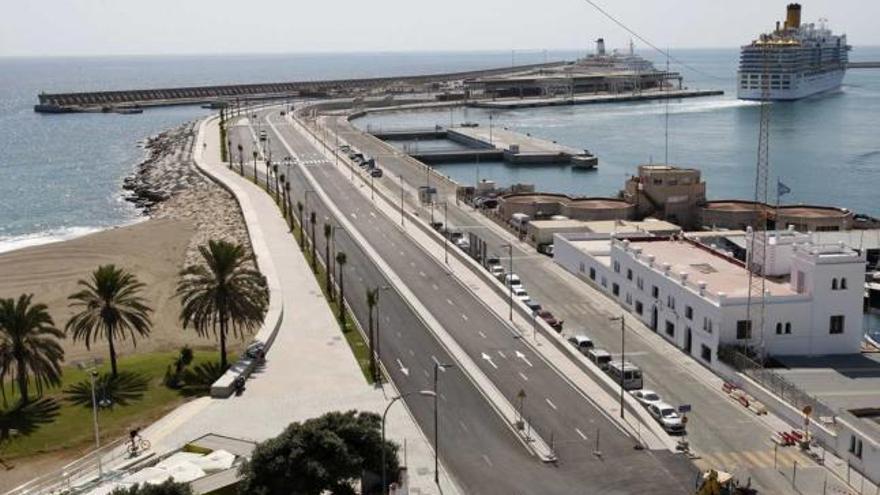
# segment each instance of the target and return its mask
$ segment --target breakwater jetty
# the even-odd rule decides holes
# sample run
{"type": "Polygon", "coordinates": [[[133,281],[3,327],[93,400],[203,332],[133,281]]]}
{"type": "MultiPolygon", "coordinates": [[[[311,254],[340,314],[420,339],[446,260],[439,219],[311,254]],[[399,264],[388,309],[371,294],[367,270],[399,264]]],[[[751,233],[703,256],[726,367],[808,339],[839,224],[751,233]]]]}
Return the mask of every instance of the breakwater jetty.
{"type": "Polygon", "coordinates": [[[418,75],[352,79],[205,86],[64,93],[42,93],[38,95],[39,102],[34,108],[35,112],[50,113],[95,112],[124,112],[145,107],[202,104],[219,104],[237,101],[251,101],[313,96],[337,96],[357,94],[383,89],[389,92],[408,93],[416,91],[438,91],[443,83],[504,74],[525,70],[554,67],[566,62],[551,62],[544,64],[536,64],[458,72],[418,75]]]}
{"type": "Polygon", "coordinates": [[[439,126],[431,129],[409,129],[382,131],[369,129],[369,133],[380,139],[388,141],[407,141],[414,144],[404,146],[405,151],[414,158],[425,163],[466,162],[481,160],[502,160],[514,164],[567,164],[577,168],[589,169],[598,166],[598,158],[587,150],[580,150],[504,128],[465,125],[447,128],[439,126]],[[444,139],[463,146],[452,149],[435,148],[422,150],[418,145],[419,141],[438,140],[444,139]]]}

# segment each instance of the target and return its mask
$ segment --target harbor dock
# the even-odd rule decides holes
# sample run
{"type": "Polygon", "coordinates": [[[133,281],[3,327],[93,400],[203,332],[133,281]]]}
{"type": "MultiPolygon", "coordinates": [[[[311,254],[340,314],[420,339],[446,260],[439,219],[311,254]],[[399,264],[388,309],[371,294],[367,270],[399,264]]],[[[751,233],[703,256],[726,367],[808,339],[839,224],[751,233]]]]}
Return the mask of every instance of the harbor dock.
{"type": "Polygon", "coordinates": [[[511,109],[554,106],[612,103],[639,101],[690,98],[723,95],[724,91],[718,90],[655,90],[627,93],[581,94],[563,97],[542,97],[508,98],[468,102],[469,106],[481,108],[500,109],[511,109]]]}
{"type": "Polygon", "coordinates": [[[598,166],[598,158],[587,150],[580,150],[504,128],[472,126],[446,128],[439,126],[432,129],[419,129],[384,131],[368,131],[381,140],[413,141],[445,139],[465,146],[457,149],[441,149],[419,150],[417,145],[413,147],[404,146],[404,150],[411,156],[425,163],[466,162],[478,160],[502,160],[514,164],[568,164],[574,167],[588,169],[598,166]]]}

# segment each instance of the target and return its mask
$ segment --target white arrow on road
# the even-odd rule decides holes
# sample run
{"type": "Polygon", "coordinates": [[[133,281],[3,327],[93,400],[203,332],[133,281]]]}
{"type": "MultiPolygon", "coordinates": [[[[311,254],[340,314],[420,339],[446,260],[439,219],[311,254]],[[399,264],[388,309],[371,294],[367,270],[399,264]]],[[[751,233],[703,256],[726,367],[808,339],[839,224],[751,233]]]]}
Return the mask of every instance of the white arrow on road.
{"type": "Polygon", "coordinates": [[[533,367],[532,363],[527,359],[523,353],[517,350],[516,353],[517,358],[522,359],[529,367],[533,367]]]}
{"type": "Polygon", "coordinates": [[[400,359],[398,357],[397,362],[398,364],[401,372],[406,376],[408,377],[409,375],[409,369],[405,367],[404,366],[400,359]]]}
{"type": "Polygon", "coordinates": [[[482,359],[486,360],[493,368],[498,369],[498,367],[492,360],[491,356],[485,353],[482,353],[482,359]]]}

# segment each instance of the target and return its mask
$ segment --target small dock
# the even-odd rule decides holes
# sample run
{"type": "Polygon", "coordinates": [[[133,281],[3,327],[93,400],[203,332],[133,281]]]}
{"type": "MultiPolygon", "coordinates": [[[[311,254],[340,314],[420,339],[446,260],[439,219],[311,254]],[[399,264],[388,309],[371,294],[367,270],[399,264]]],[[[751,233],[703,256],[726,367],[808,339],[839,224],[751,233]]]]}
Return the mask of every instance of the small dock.
{"type": "Polygon", "coordinates": [[[503,109],[511,109],[554,106],[613,103],[640,101],[688,98],[723,95],[723,90],[670,90],[668,91],[645,91],[637,93],[593,94],[561,97],[515,98],[507,98],[488,101],[481,101],[469,102],[469,106],[482,108],[503,109]]]}
{"type": "Polygon", "coordinates": [[[471,125],[448,128],[438,126],[426,129],[380,130],[367,130],[374,136],[383,140],[412,141],[444,139],[463,145],[461,149],[449,149],[405,150],[411,156],[425,163],[470,162],[480,160],[501,160],[515,164],[564,164],[586,169],[595,168],[598,164],[598,158],[587,150],[580,150],[503,128],[471,125]]]}

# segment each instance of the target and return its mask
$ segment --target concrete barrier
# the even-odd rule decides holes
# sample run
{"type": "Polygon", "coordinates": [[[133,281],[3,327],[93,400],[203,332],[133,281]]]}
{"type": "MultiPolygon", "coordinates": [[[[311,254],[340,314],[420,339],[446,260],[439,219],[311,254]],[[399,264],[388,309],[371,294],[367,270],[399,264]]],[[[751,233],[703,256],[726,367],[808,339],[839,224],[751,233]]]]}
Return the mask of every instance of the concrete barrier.
{"type": "MultiPolygon", "coordinates": [[[[207,165],[203,156],[205,140],[205,130],[218,117],[209,117],[200,123],[194,147],[193,158],[196,165],[204,174],[233,195],[238,203],[243,215],[257,266],[266,278],[269,295],[269,304],[264,321],[254,338],[255,341],[263,344],[267,356],[283,321],[282,291],[271,255],[263,237],[258,218],[249,198],[233,178],[223,176],[207,165]]],[[[243,356],[230,367],[211,387],[211,396],[215,398],[227,398],[233,393],[235,380],[240,377],[247,378],[259,363],[254,359],[243,356]]]]}

